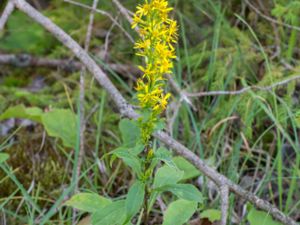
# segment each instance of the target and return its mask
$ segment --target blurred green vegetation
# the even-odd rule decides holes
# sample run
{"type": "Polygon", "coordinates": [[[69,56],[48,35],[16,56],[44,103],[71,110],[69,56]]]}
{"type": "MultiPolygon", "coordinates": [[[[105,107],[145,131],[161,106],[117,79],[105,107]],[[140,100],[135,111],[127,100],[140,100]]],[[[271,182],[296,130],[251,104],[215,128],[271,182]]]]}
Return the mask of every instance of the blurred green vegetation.
{"type": "MultiPolygon", "coordinates": [[[[300,158],[299,145],[300,87],[298,81],[295,80],[268,91],[254,89],[242,94],[199,97],[191,97],[192,106],[181,100],[179,94],[170,87],[173,97],[166,113],[167,131],[227,177],[275,205],[284,212],[299,221],[300,197],[300,158]]],[[[229,0],[225,1],[211,0],[173,0],[169,2],[175,9],[173,16],[180,24],[180,40],[178,46],[174,78],[181,89],[189,92],[229,90],[234,91],[250,86],[267,86],[300,74],[299,26],[300,0],[248,1],[229,0]]],[[[0,136],[0,151],[8,153],[10,157],[6,164],[0,166],[0,208],[9,224],[39,224],[41,220],[49,224],[72,224],[71,218],[72,210],[61,205],[63,201],[70,197],[69,187],[75,162],[73,149],[64,146],[62,140],[46,135],[43,125],[32,123],[25,127],[18,118],[9,131],[0,136]]],[[[80,190],[90,190],[112,197],[119,197],[126,193],[133,176],[120,161],[111,168],[109,160],[101,157],[121,143],[118,129],[119,115],[110,98],[91,76],[86,75],[86,98],[84,104],[87,120],[86,140],[80,190]]],[[[46,112],[53,109],[69,109],[76,115],[78,108],[80,72],[42,67],[16,67],[0,63],[0,115],[9,108],[21,104],[30,107],[37,107],[46,112]]],[[[118,26],[112,26],[112,21],[107,17],[96,12],[90,53],[130,102],[134,104],[134,82],[138,74],[128,72],[126,76],[110,67],[111,63],[133,67],[140,61],[134,54],[133,46],[118,26]]],[[[32,56],[51,59],[74,59],[73,55],[46,31],[21,12],[15,11],[11,16],[4,31],[0,33],[0,54],[28,54],[32,56]]],[[[83,46],[89,18],[89,10],[60,0],[36,0],[31,3],[74,38],[83,46]]],[[[200,211],[219,208],[219,198],[213,194],[208,181],[200,175],[188,179],[201,189],[206,200],[200,211]]],[[[97,7],[111,14],[132,37],[137,37],[130,25],[111,1],[101,1],[97,7]]],[[[248,224],[239,199],[231,195],[231,218],[238,217],[240,221],[229,220],[231,224],[248,224]]],[[[121,3],[132,12],[139,1],[125,0],[121,3]]],[[[0,121],[0,131],[9,125],[7,121],[0,121]]],[[[93,0],[81,0],[77,2],[91,6],[93,0]]],[[[157,212],[153,217],[160,221],[161,214],[157,212]]],[[[163,196],[163,202],[170,202],[169,196],[163,196]]],[[[78,215],[78,221],[86,215],[78,215]]]]}

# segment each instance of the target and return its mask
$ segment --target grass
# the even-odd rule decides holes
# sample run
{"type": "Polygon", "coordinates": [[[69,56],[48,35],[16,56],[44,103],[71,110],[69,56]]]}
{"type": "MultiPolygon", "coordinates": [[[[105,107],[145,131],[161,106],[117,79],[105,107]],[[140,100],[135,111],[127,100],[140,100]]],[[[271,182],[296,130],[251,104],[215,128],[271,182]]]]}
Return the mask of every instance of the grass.
{"type": "MultiPolygon", "coordinates": [[[[299,220],[300,196],[299,183],[300,169],[299,135],[299,104],[293,102],[293,96],[297,90],[296,81],[288,85],[268,92],[254,91],[235,96],[210,96],[192,99],[194,108],[179,99],[178,93],[173,92],[173,98],[166,114],[168,119],[174,116],[175,120],[171,128],[173,137],[186,145],[209,164],[235,182],[240,184],[275,205],[289,216],[299,220]],[[288,152],[284,146],[289,146],[292,151],[288,152]],[[287,156],[293,157],[287,162],[287,156]],[[175,110],[177,103],[180,109],[175,110]]],[[[74,193],[75,184],[79,181],[80,191],[92,191],[111,198],[122,198],[131,184],[133,178],[131,172],[118,160],[111,165],[109,158],[102,156],[116,147],[120,142],[118,127],[119,116],[109,97],[91,76],[86,76],[86,94],[85,111],[88,116],[86,135],[86,152],[80,177],[76,177],[79,149],[78,145],[74,150],[65,148],[59,140],[46,136],[42,150],[38,151],[43,140],[43,128],[34,124],[34,132],[30,131],[26,127],[18,126],[5,136],[0,138],[0,151],[10,153],[11,159],[6,163],[0,165],[0,204],[1,222],[5,221],[9,224],[72,224],[72,209],[62,204],[74,193]],[[34,159],[38,165],[44,163],[45,167],[40,166],[36,173],[57,174],[55,185],[51,181],[52,177],[37,178],[32,168],[34,159]],[[22,154],[26,154],[26,162],[22,154]]],[[[297,45],[300,33],[278,25],[282,48],[288,50],[282,52],[277,58],[273,58],[275,40],[270,33],[272,29],[271,23],[259,17],[249,9],[243,12],[241,3],[234,1],[223,2],[214,0],[200,1],[190,0],[186,2],[177,0],[170,3],[176,6],[175,16],[180,24],[180,40],[177,50],[178,54],[174,71],[176,81],[181,88],[189,92],[220,90],[237,90],[250,85],[268,85],[295,74],[299,60],[297,45]],[[291,63],[292,70],[285,68],[282,60],[291,63]]],[[[9,84],[0,84],[0,111],[22,102],[28,106],[48,106],[43,109],[59,107],[70,108],[75,112],[78,107],[78,73],[71,74],[60,71],[53,71],[36,68],[17,70],[11,67],[3,67],[0,77],[9,77],[7,81],[17,79],[29,78],[29,84],[40,71],[47,77],[45,88],[40,90],[39,94],[53,97],[48,102],[38,105],[29,99],[17,95],[15,90],[22,90],[25,86],[9,89],[9,84]]],[[[104,40],[95,34],[94,38],[99,40],[92,47],[91,56],[105,71],[130,102],[135,103],[133,80],[113,71],[99,55],[104,40]]],[[[137,60],[133,54],[132,44],[125,44],[123,33],[116,26],[112,31],[109,47],[110,59],[117,63],[134,64],[137,60]]],[[[204,206],[200,210],[212,208],[219,209],[219,198],[211,193],[208,181],[204,178],[202,184],[196,179],[189,181],[198,185],[206,198],[204,206]]],[[[238,198],[231,194],[230,203],[230,219],[236,214],[242,220],[241,224],[248,224],[238,198]]],[[[96,18],[95,33],[101,29],[108,29],[111,24],[100,16],[96,18]]],[[[79,13],[88,16],[88,12],[73,6],[68,6],[68,16],[76,18],[79,13]]],[[[83,41],[84,23],[78,28],[71,27],[69,31],[83,41]]],[[[44,57],[56,55],[70,56],[57,46],[44,57]]],[[[65,5],[59,1],[53,1],[50,8],[45,9],[48,14],[65,5]]],[[[119,16],[119,21],[130,34],[135,35],[123,17],[119,16]]],[[[104,1],[99,8],[115,12],[114,6],[104,1]]],[[[156,204],[154,213],[160,222],[162,214],[156,204]]],[[[167,196],[162,196],[164,203],[169,204],[172,199],[167,196]]],[[[129,7],[136,2],[128,0],[123,3],[129,7]]],[[[87,215],[78,213],[76,222],[87,215]]],[[[54,16],[56,20],[64,16],[56,12],[54,16]]],[[[274,4],[266,8],[271,12],[274,4]]],[[[88,5],[92,1],[82,1],[88,5]]],[[[231,219],[228,224],[234,224],[231,219]]]]}

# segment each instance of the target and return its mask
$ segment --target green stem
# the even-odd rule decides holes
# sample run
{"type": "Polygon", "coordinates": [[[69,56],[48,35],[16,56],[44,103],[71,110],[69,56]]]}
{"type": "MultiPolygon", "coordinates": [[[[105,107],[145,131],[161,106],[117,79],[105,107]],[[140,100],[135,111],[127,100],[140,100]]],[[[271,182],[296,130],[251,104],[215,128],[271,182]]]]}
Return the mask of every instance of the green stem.
{"type": "Polygon", "coordinates": [[[149,208],[148,200],[149,196],[149,181],[150,181],[152,176],[152,172],[149,174],[148,174],[150,166],[151,166],[152,159],[151,155],[149,158],[150,149],[152,148],[150,146],[151,140],[149,140],[145,148],[145,153],[146,157],[145,159],[144,174],[146,178],[145,183],[145,189],[144,206],[144,210],[145,208],[144,215],[144,224],[146,225],[148,224],[149,216],[149,212],[148,214],[149,208]]]}
{"type": "Polygon", "coordinates": [[[145,187],[145,191],[144,206],[145,209],[144,214],[144,224],[147,225],[148,223],[149,218],[148,209],[149,205],[148,204],[149,193],[148,192],[148,184],[146,184],[145,187]]]}

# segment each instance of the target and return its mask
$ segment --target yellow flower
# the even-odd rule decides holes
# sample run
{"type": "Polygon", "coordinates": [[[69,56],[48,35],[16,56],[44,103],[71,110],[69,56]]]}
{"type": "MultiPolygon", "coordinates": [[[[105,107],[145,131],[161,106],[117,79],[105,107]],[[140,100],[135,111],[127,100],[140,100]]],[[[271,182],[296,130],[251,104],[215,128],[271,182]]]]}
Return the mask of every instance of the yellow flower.
{"type": "Polygon", "coordinates": [[[148,14],[151,10],[151,4],[148,4],[146,0],[146,2],[142,7],[141,5],[137,6],[137,9],[136,14],[139,15],[143,16],[147,16],[148,14]]]}
{"type": "Polygon", "coordinates": [[[139,78],[137,81],[136,85],[137,85],[135,89],[138,91],[139,91],[143,90],[145,85],[142,79],[139,78]]]}
{"type": "Polygon", "coordinates": [[[173,68],[173,63],[169,60],[165,60],[161,62],[160,69],[160,73],[164,73],[163,74],[167,73],[171,73],[171,68],[173,68]]]}
{"type": "Polygon", "coordinates": [[[141,17],[136,14],[133,16],[132,23],[132,27],[133,29],[138,26],[138,25],[143,23],[144,22],[141,18],[141,17]]]}
{"type": "Polygon", "coordinates": [[[168,105],[168,99],[172,96],[170,95],[172,94],[168,93],[161,99],[160,104],[163,109],[166,109],[167,103],[168,105]]]}
{"type": "Polygon", "coordinates": [[[139,26],[139,33],[140,39],[135,43],[134,48],[138,50],[136,54],[144,59],[144,65],[139,67],[143,74],[142,79],[138,79],[136,84],[137,98],[142,111],[146,110],[149,114],[149,118],[141,123],[142,135],[144,140],[148,141],[158,119],[158,116],[166,109],[171,93],[164,94],[165,80],[164,75],[167,73],[171,73],[173,66],[172,60],[176,58],[175,49],[173,45],[177,42],[178,36],[177,32],[178,28],[177,22],[169,18],[169,14],[172,8],[168,6],[168,0],[145,0],[145,4],[137,6],[137,10],[133,18],[132,27],[134,28],[139,26]]]}
{"type": "Polygon", "coordinates": [[[144,107],[151,107],[155,105],[155,103],[159,102],[160,100],[160,96],[162,92],[162,90],[161,89],[149,90],[148,86],[145,86],[144,92],[139,92],[141,93],[137,94],[137,97],[140,102],[140,105],[144,107]]]}
{"type": "Polygon", "coordinates": [[[135,44],[134,48],[137,49],[149,49],[151,45],[151,41],[148,39],[144,40],[141,40],[135,43],[135,44]]]}
{"type": "Polygon", "coordinates": [[[178,36],[177,31],[178,29],[177,22],[173,20],[168,20],[169,27],[168,32],[168,42],[171,42],[176,43],[177,41],[178,36]]]}
{"type": "Polygon", "coordinates": [[[143,76],[141,77],[145,78],[145,77],[149,80],[154,80],[151,78],[155,77],[155,75],[157,72],[155,68],[154,69],[152,64],[147,64],[146,67],[147,68],[145,68],[141,66],[137,67],[143,72],[143,76]]]}
{"type": "Polygon", "coordinates": [[[158,10],[162,13],[167,13],[173,9],[174,8],[168,7],[168,2],[164,0],[153,0],[152,2],[153,8],[157,9],[158,10]]]}
{"type": "Polygon", "coordinates": [[[160,113],[165,110],[168,103],[168,99],[172,96],[171,95],[170,93],[167,93],[164,97],[163,94],[158,103],[158,104],[153,107],[153,110],[156,112],[160,113]]]}

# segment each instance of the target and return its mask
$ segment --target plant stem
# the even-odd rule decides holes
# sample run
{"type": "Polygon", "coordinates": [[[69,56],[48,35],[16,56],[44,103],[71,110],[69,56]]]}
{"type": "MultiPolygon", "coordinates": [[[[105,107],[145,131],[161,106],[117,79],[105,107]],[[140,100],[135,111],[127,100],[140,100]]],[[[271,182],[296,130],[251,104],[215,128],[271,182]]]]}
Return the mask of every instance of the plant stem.
{"type": "Polygon", "coordinates": [[[151,140],[149,140],[145,148],[145,156],[146,154],[145,161],[144,172],[146,179],[145,189],[144,206],[145,211],[144,212],[144,224],[146,225],[148,224],[149,216],[149,206],[148,202],[149,194],[149,185],[152,175],[152,171],[149,175],[148,172],[150,165],[151,167],[152,156],[148,155],[150,154],[151,146],[150,147],[151,140]]]}
{"type": "Polygon", "coordinates": [[[145,209],[144,214],[144,224],[147,225],[148,223],[149,218],[148,209],[148,199],[149,195],[148,190],[148,184],[146,184],[145,187],[145,191],[144,206],[145,209]]]}

